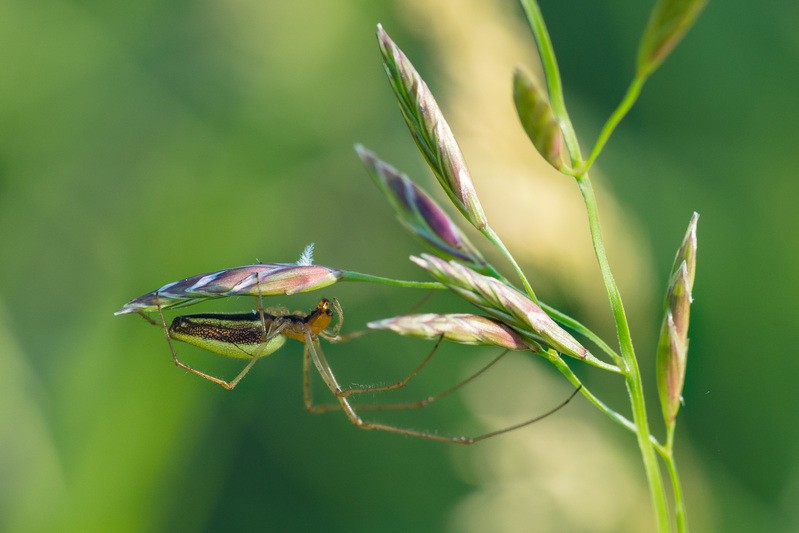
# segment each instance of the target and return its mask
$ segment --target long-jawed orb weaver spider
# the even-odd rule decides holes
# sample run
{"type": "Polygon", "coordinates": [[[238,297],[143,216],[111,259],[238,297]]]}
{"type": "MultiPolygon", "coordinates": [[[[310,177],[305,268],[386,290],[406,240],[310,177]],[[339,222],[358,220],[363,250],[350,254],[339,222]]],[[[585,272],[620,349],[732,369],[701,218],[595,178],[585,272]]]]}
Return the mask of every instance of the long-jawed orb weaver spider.
{"type": "MultiPolygon", "coordinates": [[[[366,430],[378,430],[437,441],[465,444],[472,444],[537,422],[564,407],[580,391],[580,386],[562,403],[543,414],[517,424],[476,436],[447,436],[363,420],[350,401],[351,397],[361,394],[384,392],[404,387],[431,359],[443,339],[443,334],[422,362],[405,378],[395,383],[383,386],[344,388],[340,386],[321,348],[319,337],[332,342],[340,342],[362,334],[358,332],[344,336],[339,335],[343,320],[343,312],[337,300],[322,299],[313,311],[307,314],[300,312],[291,313],[285,308],[263,309],[259,295],[258,309],[248,313],[219,314],[213,313],[183,315],[175,317],[171,325],[167,326],[162,310],[158,308],[160,322],[141,314],[148,322],[163,328],[174,362],[177,366],[218,384],[228,390],[233,389],[259,359],[277,351],[290,338],[304,343],[303,368],[303,395],[306,409],[313,413],[341,410],[356,427],[366,430]],[[173,339],[191,344],[221,355],[250,360],[243,370],[230,382],[195,369],[180,361],[172,343],[173,339]],[[339,404],[327,405],[314,404],[311,392],[312,364],[339,404]],[[335,312],[338,316],[335,325],[331,326],[335,312]]],[[[393,404],[358,406],[358,410],[392,410],[424,407],[462,387],[476,378],[501,359],[510,350],[505,350],[487,365],[459,383],[439,393],[419,401],[393,404]]]]}

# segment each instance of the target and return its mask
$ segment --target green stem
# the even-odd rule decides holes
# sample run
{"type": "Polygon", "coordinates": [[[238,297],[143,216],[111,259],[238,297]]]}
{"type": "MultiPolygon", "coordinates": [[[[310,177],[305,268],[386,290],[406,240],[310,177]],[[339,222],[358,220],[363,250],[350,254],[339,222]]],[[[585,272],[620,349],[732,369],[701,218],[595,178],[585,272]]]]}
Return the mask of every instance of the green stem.
{"type": "Polygon", "coordinates": [[[587,388],[558,354],[551,351],[540,353],[545,357],[575,386],[582,386],[581,392],[586,398],[616,423],[634,433],[637,431],[634,423],[608,406],[592,393],[587,388]]]}
{"type": "Polygon", "coordinates": [[[636,77],[631,83],[625,95],[620,103],[606,122],[601,131],[593,149],[590,155],[576,174],[580,175],[586,174],[617,126],[635,103],[646,80],[646,77],[636,77]]]}
{"type": "MultiPolygon", "coordinates": [[[[588,215],[592,241],[616,322],[621,351],[622,369],[625,373],[628,391],[630,395],[637,436],[647,476],[650,493],[655,509],[659,529],[666,532],[669,528],[668,508],[663,485],[647,421],[641,379],[622,302],[608,263],[600,231],[597,206],[589,178],[585,175],[577,178],[588,215]]],[[[530,22],[545,74],[553,113],[558,117],[564,134],[564,140],[569,150],[574,167],[581,167],[582,158],[574,129],[568,116],[562,92],[561,81],[552,45],[536,0],[522,0],[522,4],[530,22]]],[[[625,101],[632,103],[637,93],[633,90],[625,101]]],[[[632,88],[640,91],[640,86],[634,83],[632,88]]],[[[627,110],[623,110],[618,115],[619,120],[627,110]]]]}
{"type": "Polygon", "coordinates": [[[396,286],[408,288],[433,289],[438,290],[447,288],[443,284],[436,282],[427,282],[399,280],[349,271],[343,271],[341,281],[362,282],[370,282],[383,284],[392,286],[396,286]]]}
{"type": "Polygon", "coordinates": [[[559,122],[564,135],[564,141],[570,153],[573,168],[580,169],[575,176],[586,206],[593,246],[608,295],[615,321],[620,348],[621,367],[625,375],[627,387],[631,402],[635,430],[646,473],[651,497],[655,510],[659,531],[668,531],[670,527],[668,508],[663,481],[660,472],[656,452],[660,448],[649,431],[641,378],[622,301],[608,262],[600,230],[597,204],[587,171],[604,146],[613,131],[635,101],[646,78],[639,76],[634,79],[621,103],[611,116],[603,129],[587,163],[583,164],[577,137],[565,107],[560,76],[551,41],[536,0],[521,0],[530,23],[546,78],[551,107],[559,122]]]}
{"type": "MultiPolygon", "coordinates": [[[[608,406],[591,393],[573,372],[569,366],[555,353],[548,352],[541,354],[554,364],[557,369],[575,386],[583,386],[581,391],[586,398],[603,412],[613,421],[633,434],[637,434],[637,428],[635,424],[627,418],[614,410],[608,406]]],[[[652,445],[662,456],[664,460],[668,463],[669,459],[669,452],[656,440],[654,436],[650,436],[650,441],[652,445]]],[[[675,466],[672,479],[676,479],[676,468],[675,466]]]]}
{"type": "Polygon", "coordinates": [[[673,454],[669,453],[664,459],[665,464],[670,476],[674,494],[675,502],[675,512],[677,528],[678,532],[683,533],[687,533],[688,529],[687,522],[687,518],[683,494],[677,469],[673,454]]]}
{"type": "Polygon", "coordinates": [[[685,533],[688,531],[685,503],[679,476],[676,464],[673,454],[673,445],[675,425],[672,423],[667,425],[667,439],[665,448],[662,456],[670,477],[674,495],[675,507],[675,514],[678,532],[685,533]]]}
{"type": "Polygon", "coordinates": [[[670,526],[666,496],[655,452],[651,442],[651,437],[648,424],[640,372],[635,355],[628,323],[619,291],[612,274],[601,235],[597,204],[589,177],[585,175],[577,180],[587,211],[590,231],[595,253],[606,288],[616,325],[626,379],[626,383],[631,402],[633,417],[637,430],[636,434],[643,460],[651,496],[655,509],[659,531],[668,531],[670,526]]]}
{"type": "MultiPolygon", "coordinates": [[[[591,393],[573,372],[569,366],[555,353],[550,352],[542,353],[538,353],[547,358],[570,382],[576,386],[582,386],[584,390],[582,391],[583,395],[611,419],[625,429],[634,434],[638,431],[635,423],[611,408],[591,393]]],[[[655,437],[650,435],[650,441],[652,446],[661,454],[665,461],[668,461],[669,452],[659,443],[655,437]]]]}
{"type": "Polygon", "coordinates": [[[562,83],[554,50],[539,7],[535,0],[520,0],[529,21],[546,79],[551,108],[559,123],[564,135],[564,141],[573,159],[579,152],[579,146],[575,132],[566,108],[562,90],[562,83]]]}
{"type": "Polygon", "coordinates": [[[524,273],[509,251],[504,244],[501,239],[489,225],[481,229],[481,231],[489,241],[497,247],[512,265],[520,279],[532,301],[538,305],[538,300],[524,273]]]}
{"type": "Polygon", "coordinates": [[[616,351],[611,348],[607,343],[596,334],[578,321],[555,308],[543,302],[539,302],[539,306],[556,321],[582,335],[595,344],[608,355],[612,358],[617,366],[621,366],[622,363],[621,358],[616,351]]]}
{"type": "MultiPolygon", "coordinates": [[[[623,415],[615,411],[590,392],[574,373],[571,369],[558,355],[548,352],[543,354],[574,386],[582,386],[584,390],[581,391],[586,398],[604,413],[613,421],[632,433],[637,434],[637,428],[635,424],[623,415]]],[[[650,435],[650,441],[653,447],[663,456],[664,460],[668,461],[668,451],[659,443],[655,437],[650,435]]]]}

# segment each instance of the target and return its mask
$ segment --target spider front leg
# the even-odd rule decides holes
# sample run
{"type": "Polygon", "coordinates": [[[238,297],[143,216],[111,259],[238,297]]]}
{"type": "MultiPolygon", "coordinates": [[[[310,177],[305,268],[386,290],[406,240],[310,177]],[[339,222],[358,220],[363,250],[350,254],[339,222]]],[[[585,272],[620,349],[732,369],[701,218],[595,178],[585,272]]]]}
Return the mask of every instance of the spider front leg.
{"type": "Polygon", "coordinates": [[[333,298],[331,302],[334,313],[337,319],[335,324],[318,333],[319,336],[332,343],[340,343],[348,341],[368,333],[368,330],[362,330],[349,333],[345,335],[338,335],[343,325],[344,318],[343,315],[343,310],[337,299],[333,298]]]}

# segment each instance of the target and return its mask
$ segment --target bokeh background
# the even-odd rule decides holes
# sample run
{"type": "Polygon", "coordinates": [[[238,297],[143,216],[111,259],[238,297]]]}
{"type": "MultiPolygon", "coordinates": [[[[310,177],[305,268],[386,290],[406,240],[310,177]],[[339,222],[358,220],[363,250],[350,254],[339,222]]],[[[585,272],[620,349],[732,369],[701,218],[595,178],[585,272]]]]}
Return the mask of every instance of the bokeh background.
{"type": "MultiPolygon", "coordinates": [[[[652,517],[636,442],[582,399],[538,425],[468,448],[356,430],[340,414],[310,415],[301,406],[301,346],[295,342],[258,365],[233,393],[174,368],[161,332],[134,316],[111,316],[127,300],[187,275],[255,262],[293,261],[308,241],[317,243],[317,263],[396,278],[425,279],[406,259],[422,248],[404,232],[354,156],[351,145],[361,141],[442,197],[410,140],[383,74],[374,38],[374,25],[381,21],[430,83],[458,136],[490,220],[525,267],[541,297],[576,315],[611,341],[614,335],[575,186],[543,165],[516,122],[510,99],[510,74],[515,65],[537,73],[533,44],[518,5],[511,0],[97,2],[2,0],[0,9],[0,530],[12,531],[262,530],[267,531],[610,531],[651,529],[652,517]]],[[[697,25],[655,76],[600,158],[595,176],[611,258],[627,303],[649,392],[655,392],[652,360],[667,272],[692,211],[699,211],[699,259],[687,381],[676,446],[695,531],[787,531],[799,529],[799,440],[794,383],[798,368],[795,301],[799,298],[795,158],[799,67],[799,5],[787,2],[712,1],[697,25]]],[[[541,1],[560,62],[568,104],[585,146],[590,144],[630,78],[649,2],[541,1]]],[[[460,394],[426,410],[383,418],[406,426],[449,434],[476,434],[529,417],[560,402],[571,390],[545,363],[517,354],[460,394]]],[[[325,350],[344,383],[379,383],[397,380],[424,356],[430,344],[380,333],[325,350]]],[[[349,332],[371,320],[405,312],[426,295],[418,291],[341,283],[322,292],[269,302],[307,311],[321,295],[341,299],[349,332]]],[[[493,357],[495,350],[447,346],[402,398],[422,397],[457,381],[493,357]]],[[[622,410],[626,404],[620,380],[578,367],[590,386],[622,410]]],[[[232,377],[241,365],[181,345],[180,355],[195,366],[232,377]]],[[[437,294],[424,309],[444,311],[467,309],[452,297],[437,294]]],[[[199,306],[197,310],[250,310],[254,302],[244,299],[199,306]]],[[[649,397],[653,421],[659,418],[656,397],[649,397]]]]}

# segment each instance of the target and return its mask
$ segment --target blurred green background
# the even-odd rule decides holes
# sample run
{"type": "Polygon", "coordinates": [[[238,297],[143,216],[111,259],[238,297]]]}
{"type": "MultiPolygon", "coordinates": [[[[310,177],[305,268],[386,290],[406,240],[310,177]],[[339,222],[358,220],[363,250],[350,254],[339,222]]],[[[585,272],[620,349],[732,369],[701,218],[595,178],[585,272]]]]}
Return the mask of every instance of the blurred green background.
{"type": "MultiPolygon", "coordinates": [[[[573,184],[548,171],[526,143],[510,106],[510,69],[516,63],[534,71],[533,43],[513,0],[267,2],[255,1],[99,2],[2,0],[0,4],[0,424],[0,529],[10,531],[113,531],[259,529],[269,531],[611,531],[648,529],[653,522],[636,442],[581,399],[541,424],[468,449],[357,430],[340,414],[311,415],[301,406],[301,345],[289,343],[229,392],[174,368],[161,332],[136,317],[111,316],[127,300],[188,275],[254,262],[293,262],[307,242],[316,242],[319,264],[401,278],[425,279],[405,258],[421,249],[398,225],[351,149],[361,141],[438,193],[403,125],[379,62],[373,27],[380,21],[417,65],[451,118],[489,215],[528,270],[539,294],[614,339],[573,184]]],[[[799,3],[712,1],[697,25],[646,86],[643,96],[599,160],[600,205],[650,393],[655,391],[651,360],[666,276],[692,210],[700,211],[699,252],[688,376],[676,442],[694,531],[796,530],[799,526],[799,433],[791,384],[799,370],[794,309],[799,292],[796,199],[799,187],[790,170],[797,138],[799,63],[799,3]]],[[[561,65],[572,116],[587,147],[626,87],[649,2],[541,1],[561,65]]],[[[545,365],[518,354],[462,393],[427,410],[382,418],[405,426],[451,434],[476,434],[540,413],[564,399],[570,388],[545,365]]],[[[381,333],[325,349],[343,383],[390,383],[423,358],[430,344],[381,333]]],[[[348,332],[374,319],[405,312],[425,294],[376,286],[338,284],[322,292],[269,302],[307,311],[322,294],[343,301],[348,332]]],[[[489,359],[496,351],[448,346],[406,393],[412,399],[446,387],[489,359]]],[[[179,352],[191,365],[232,377],[240,366],[182,345],[179,352]]],[[[578,368],[596,390],[623,410],[624,394],[620,380],[578,368]]],[[[467,309],[455,299],[439,294],[424,307],[442,312],[467,309]]],[[[248,310],[254,302],[244,299],[195,308],[199,310],[248,310]]]]}

